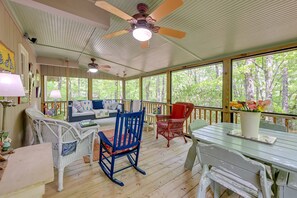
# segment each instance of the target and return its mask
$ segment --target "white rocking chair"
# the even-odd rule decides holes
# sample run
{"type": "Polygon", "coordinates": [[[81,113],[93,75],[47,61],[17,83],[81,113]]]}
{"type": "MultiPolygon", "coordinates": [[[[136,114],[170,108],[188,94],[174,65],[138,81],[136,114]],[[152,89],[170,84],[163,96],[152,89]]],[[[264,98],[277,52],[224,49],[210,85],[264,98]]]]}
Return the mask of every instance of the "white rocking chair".
{"type": "Polygon", "coordinates": [[[130,109],[132,113],[133,112],[138,112],[142,110],[142,101],[140,100],[132,100],[130,109]]]}
{"type": "Polygon", "coordinates": [[[93,148],[95,132],[97,132],[95,128],[78,131],[75,127],[64,121],[47,118],[37,114],[31,109],[26,109],[26,113],[31,120],[31,122],[34,126],[34,130],[37,134],[40,143],[48,142],[52,142],[52,148],[54,165],[58,170],[58,191],[63,191],[63,180],[64,168],[71,163],[79,159],[86,155],[90,155],[90,164],[92,164],[93,154],[93,148]]]}
{"type": "Polygon", "coordinates": [[[207,145],[198,143],[198,150],[197,148],[198,157],[203,166],[202,173],[198,189],[198,193],[197,198],[205,198],[207,189],[209,185],[212,185],[214,192],[214,197],[216,198],[220,196],[220,184],[228,189],[229,189],[243,197],[248,198],[256,197],[261,198],[271,198],[271,187],[272,183],[266,177],[266,171],[265,166],[261,163],[247,158],[238,152],[225,149],[225,148],[215,145],[207,145]]]}

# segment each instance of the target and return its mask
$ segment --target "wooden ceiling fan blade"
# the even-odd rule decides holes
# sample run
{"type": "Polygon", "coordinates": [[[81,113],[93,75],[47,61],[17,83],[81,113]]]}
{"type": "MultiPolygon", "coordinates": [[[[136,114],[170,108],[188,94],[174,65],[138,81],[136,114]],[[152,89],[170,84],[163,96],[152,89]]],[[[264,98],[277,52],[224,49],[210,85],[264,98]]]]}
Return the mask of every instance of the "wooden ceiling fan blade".
{"type": "Polygon", "coordinates": [[[96,1],[95,5],[98,7],[103,9],[121,18],[125,20],[129,20],[133,18],[134,17],[132,17],[124,12],[117,8],[105,1],[96,1]]]}
{"type": "Polygon", "coordinates": [[[101,65],[97,68],[104,71],[109,71],[111,68],[111,66],[107,65],[101,65]]]}
{"type": "Polygon", "coordinates": [[[181,38],[185,37],[186,33],[185,32],[169,28],[161,27],[160,28],[158,31],[159,34],[161,34],[177,38],[181,39],[181,38]]]}
{"type": "Polygon", "coordinates": [[[129,33],[129,30],[119,30],[121,31],[114,32],[103,36],[103,38],[108,39],[112,38],[113,37],[119,36],[124,34],[129,33]]]}
{"type": "Polygon", "coordinates": [[[142,41],[141,44],[141,48],[145,49],[143,48],[149,48],[149,42],[147,41],[142,41]]]}
{"type": "Polygon", "coordinates": [[[178,8],[183,5],[183,0],[173,0],[175,1],[169,0],[165,0],[157,9],[153,11],[150,15],[154,20],[158,21],[165,17],[178,8]]]}
{"type": "Polygon", "coordinates": [[[102,71],[109,72],[110,70],[111,69],[101,68],[99,69],[102,71]]]}

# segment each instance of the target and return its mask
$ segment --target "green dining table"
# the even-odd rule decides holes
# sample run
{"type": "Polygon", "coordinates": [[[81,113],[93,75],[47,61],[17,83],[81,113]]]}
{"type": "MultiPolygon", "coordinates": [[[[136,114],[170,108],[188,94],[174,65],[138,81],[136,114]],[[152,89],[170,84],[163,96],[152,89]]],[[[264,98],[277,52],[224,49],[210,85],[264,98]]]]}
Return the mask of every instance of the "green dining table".
{"type": "Polygon", "coordinates": [[[227,134],[229,132],[234,129],[240,129],[240,125],[231,123],[218,123],[216,124],[207,126],[193,131],[192,133],[195,138],[200,142],[210,144],[215,144],[220,145],[229,149],[232,149],[237,151],[248,157],[270,164],[275,168],[289,172],[293,172],[297,173],[297,134],[290,133],[267,129],[261,128],[259,130],[259,134],[277,137],[276,141],[272,144],[268,144],[238,137],[231,136],[227,134]]]}

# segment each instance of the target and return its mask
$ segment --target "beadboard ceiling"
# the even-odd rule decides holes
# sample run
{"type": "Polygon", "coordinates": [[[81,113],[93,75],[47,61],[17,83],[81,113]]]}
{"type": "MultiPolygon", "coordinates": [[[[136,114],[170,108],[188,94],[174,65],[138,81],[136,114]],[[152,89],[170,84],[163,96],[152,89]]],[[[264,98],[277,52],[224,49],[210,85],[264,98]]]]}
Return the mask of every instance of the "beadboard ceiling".
{"type": "MultiPolygon", "coordinates": [[[[106,15],[110,15],[110,27],[101,27],[77,20],[72,17],[59,15],[51,11],[34,8],[19,3],[20,0],[5,0],[8,7],[18,22],[23,32],[27,32],[29,36],[38,38],[37,44],[32,44],[36,51],[37,56],[58,59],[67,59],[78,62],[79,67],[85,68],[91,57],[95,57],[97,63],[111,66],[110,74],[121,76],[125,70],[128,77],[166,68],[229,55],[246,52],[293,42],[297,42],[297,3],[293,0],[272,1],[268,0],[184,0],[184,5],[176,10],[155,24],[162,26],[184,31],[188,34],[182,39],[178,39],[154,34],[149,43],[150,47],[146,49],[142,49],[139,42],[133,38],[131,33],[109,39],[102,38],[103,35],[123,29],[129,28],[129,24],[120,18],[101,10],[106,15]]],[[[161,4],[163,0],[106,0],[111,4],[130,15],[137,13],[136,7],[137,3],[145,3],[150,7],[149,14],[161,4]]],[[[92,4],[97,10],[101,9],[94,5],[95,1],[89,0],[80,0],[92,4]]]]}

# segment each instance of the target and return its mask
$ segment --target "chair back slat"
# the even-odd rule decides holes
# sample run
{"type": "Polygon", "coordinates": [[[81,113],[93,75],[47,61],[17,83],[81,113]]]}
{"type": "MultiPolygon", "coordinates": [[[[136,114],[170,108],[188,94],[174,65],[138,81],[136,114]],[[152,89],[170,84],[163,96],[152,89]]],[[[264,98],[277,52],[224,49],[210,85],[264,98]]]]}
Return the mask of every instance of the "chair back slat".
{"type": "Polygon", "coordinates": [[[145,107],[142,111],[136,112],[122,113],[118,112],[116,119],[116,125],[114,137],[113,143],[114,141],[113,152],[114,152],[118,150],[121,150],[134,147],[140,144],[141,139],[142,135],[143,124],[145,111],[145,107]]]}
{"type": "Polygon", "coordinates": [[[272,123],[268,121],[262,120],[260,122],[260,126],[258,127],[272,130],[276,130],[284,132],[288,132],[287,128],[285,127],[287,126],[272,123]]]}
{"type": "Polygon", "coordinates": [[[229,174],[230,178],[234,178],[242,179],[250,183],[258,189],[261,189],[261,172],[265,174],[265,166],[262,164],[253,160],[249,159],[245,157],[241,154],[235,151],[231,151],[221,147],[217,145],[207,145],[199,143],[198,146],[199,157],[202,164],[206,164],[212,167],[222,170],[224,172],[229,174]]]}
{"type": "Polygon", "coordinates": [[[140,100],[132,100],[130,104],[130,111],[133,112],[137,112],[141,111],[142,107],[142,101],[140,100]]]}

